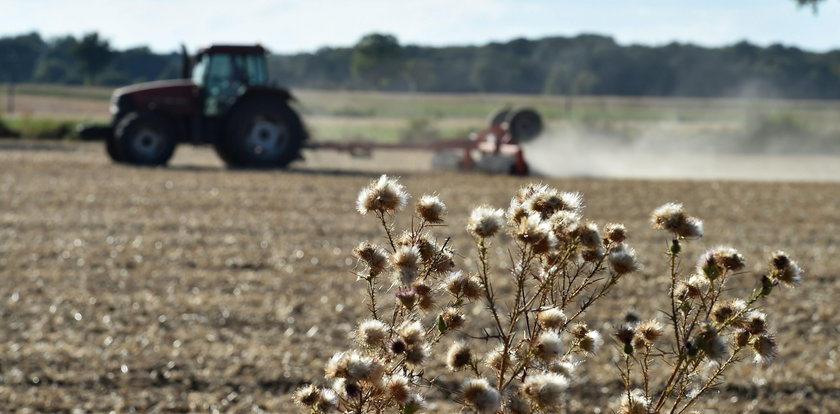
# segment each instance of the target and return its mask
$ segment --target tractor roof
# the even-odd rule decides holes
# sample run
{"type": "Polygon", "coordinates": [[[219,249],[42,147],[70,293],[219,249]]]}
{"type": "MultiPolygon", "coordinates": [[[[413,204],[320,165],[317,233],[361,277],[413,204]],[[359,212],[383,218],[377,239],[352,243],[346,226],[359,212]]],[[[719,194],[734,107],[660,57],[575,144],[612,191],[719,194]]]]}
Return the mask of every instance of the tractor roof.
{"type": "Polygon", "coordinates": [[[267,53],[267,49],[257,43],[256,45],[213,45],[199,50],[199,55],[217,53],[242,54],[263,54],[267,53]]]}

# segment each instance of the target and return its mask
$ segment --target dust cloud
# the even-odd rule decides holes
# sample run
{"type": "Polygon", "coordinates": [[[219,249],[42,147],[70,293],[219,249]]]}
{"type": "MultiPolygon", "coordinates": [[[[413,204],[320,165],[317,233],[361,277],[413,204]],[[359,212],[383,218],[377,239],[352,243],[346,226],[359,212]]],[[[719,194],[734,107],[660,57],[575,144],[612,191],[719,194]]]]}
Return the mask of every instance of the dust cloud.
{"type": "Polygon", "coordinates": [[[840,153],[834,146],[839,137],[790,136],[770,134],[766,136],[747,135],[728,132],[714,135],[679,132],[667,125],[658,125],[631,137],[617,136],[570,128],[545,132],[538,140],[523,144],[525,155],[534,174],[552,177],[576,177],[660,179],[700,179],[782,181],[840,181],[840,153]]]}

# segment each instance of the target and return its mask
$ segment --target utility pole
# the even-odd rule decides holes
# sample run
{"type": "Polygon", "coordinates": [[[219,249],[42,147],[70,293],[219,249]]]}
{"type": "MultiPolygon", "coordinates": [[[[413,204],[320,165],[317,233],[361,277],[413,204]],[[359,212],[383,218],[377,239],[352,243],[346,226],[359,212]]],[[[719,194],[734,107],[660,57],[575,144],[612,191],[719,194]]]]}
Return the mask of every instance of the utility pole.
{"type": "Polygon", "coordinates": [[[14,98],[15,90],[13,81],[8,83],[7,94],[7,98],[6,113],[10,114],[14,112],[14,98]]]}

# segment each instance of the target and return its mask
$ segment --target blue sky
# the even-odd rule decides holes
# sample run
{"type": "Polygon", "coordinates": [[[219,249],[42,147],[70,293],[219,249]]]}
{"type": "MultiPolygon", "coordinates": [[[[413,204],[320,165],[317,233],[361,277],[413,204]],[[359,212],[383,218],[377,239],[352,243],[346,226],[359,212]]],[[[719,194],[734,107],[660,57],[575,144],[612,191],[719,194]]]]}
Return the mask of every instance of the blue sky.
{"type": "Polygon", "coordinates": [[[781,43],[818,51],[840,49],[840,0],[828,0],[816,15],[808,8],[798,8],[792,0],[587,0],[583,1],[545,0],[238,0],[0,0],[0,36],[36,30],[46,37],[99,31],[117,48],[146,45],[157,51],[174,51],[183,42],[191,49],[212,43],[261,43],[275,52],[313,51],[322,46],[350,46],[366,33],[377,32],[394,33],[403,44],[439,45],[481,44],[490,41],[503,41],[518,37],[536,38],[554,35],[568,36],[583,33],[595,33],[613,36],[621,43],[661,44],[676,41],[715,46],[746,40],[763,45],[781,43]]]}

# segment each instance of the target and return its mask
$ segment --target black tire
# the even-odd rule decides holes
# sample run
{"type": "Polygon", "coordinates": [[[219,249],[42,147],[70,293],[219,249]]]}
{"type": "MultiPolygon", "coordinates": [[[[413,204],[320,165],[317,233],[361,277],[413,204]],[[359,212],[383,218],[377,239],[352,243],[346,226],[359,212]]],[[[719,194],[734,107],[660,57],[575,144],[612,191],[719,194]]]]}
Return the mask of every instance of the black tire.
{"type": "Polygon", "coordinates": [[[290,163],[300,157],[300,150],[306,137],[306,133],[300,118],[283,100],[268,96],[245,97],[245,100],[234,107],[225,122],[225,134],[215,145],[216,151],[228,166],[236,168],[284,168],[290,163]]]}
{"type": "Polygon", "coordinates": [[[156,114],[145,112],[134,112],[128,114],[119,121],[115,130],[113,150],[115,160],[131,164],[149,166],[159,166],[166,165],[174,153],[177,141],[172,127],[166,119],[156,114]]]}
{"type": "Polygon", "coordinates": [[[105,138],[105,145],[106,151],[111,160],[118,163],[122,163],[125,162],[125,159],[119,150],[117,146],[115,137],[112,135],[105,138]]]}
{"type": "Polygon", "coordinates": [[[492,113],[488,119],[488,127],[495,127],[507,121],[509,116],[511,112],[511,108],[503,108],[492,113]]]}
{"type": "Polygon", "coordinates": [[[541,133],[543,129],[543,122],[541,117],[537,111],[529,108],[518,109],[510,115],[508,129],[511,137],[515,143],[522,143],[530,141],[538,137],[541,133]]]}

